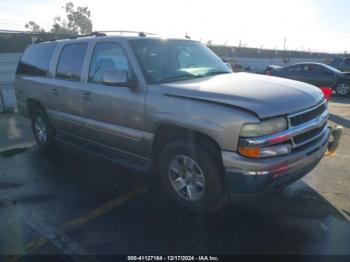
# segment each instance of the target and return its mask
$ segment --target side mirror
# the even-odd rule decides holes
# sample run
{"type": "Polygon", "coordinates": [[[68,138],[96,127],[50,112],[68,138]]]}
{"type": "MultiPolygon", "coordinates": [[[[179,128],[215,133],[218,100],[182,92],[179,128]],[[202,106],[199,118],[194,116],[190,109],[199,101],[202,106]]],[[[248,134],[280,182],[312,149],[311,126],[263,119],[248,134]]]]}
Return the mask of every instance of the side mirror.
{"type": "Polygon", "coordinates": [[[106,71],[102,76],[102,83],[109,86],[123,86],[127,87],[134,88],[137,86],[136,81],[132,81],[128,79],[128,75],[127,71],[123,70],[109,70],[111,71],[106,71]]]}

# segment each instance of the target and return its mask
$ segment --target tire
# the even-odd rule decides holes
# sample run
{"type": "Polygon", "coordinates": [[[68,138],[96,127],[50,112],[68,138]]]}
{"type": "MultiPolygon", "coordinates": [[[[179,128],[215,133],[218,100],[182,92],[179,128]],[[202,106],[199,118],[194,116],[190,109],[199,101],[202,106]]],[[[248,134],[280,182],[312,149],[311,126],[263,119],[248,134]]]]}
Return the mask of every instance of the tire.
{"type": "Polygon", "coordinates": [[[161,152],[158,164],[160,179],[160,184],[165,194],[174,201],[178,207],[185,209],[193,213],[204,214],[218,210],[225,202],[226,198],[224,190],[222,172],[218,160],[211,156],[207,148],[199,144],[194,144],[192,140],[188,139],[181,139],[168,143],[161,152]]]}
{"type": "Polygon", "coordinates": [[[337,95],[342,96],[348,96],[350,93],[350,85],[349,83],[341,82],[337,84],[335,90],[336,88],[336,91],[337,95]]]}
{"type": "Polygon", "coordinates": [[[37,143],[42,150],[46,151],[51,150],[54,144],[54,130],[51,124],[50,123],[46,113],[44,109],[40,107],[37,107],[32,110],[31,115],[31,124],[33,133],[37,143]]]}

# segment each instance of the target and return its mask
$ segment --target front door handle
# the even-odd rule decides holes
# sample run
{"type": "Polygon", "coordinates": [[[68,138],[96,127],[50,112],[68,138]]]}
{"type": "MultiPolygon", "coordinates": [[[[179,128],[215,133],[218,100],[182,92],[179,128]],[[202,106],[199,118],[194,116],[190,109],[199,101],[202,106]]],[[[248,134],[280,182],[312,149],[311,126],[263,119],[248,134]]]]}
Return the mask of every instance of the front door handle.
{"type": "Polygon", "coordinates": [[[83,97],[84,99],[89,100],[90,100],[91,96],[90,92],[86,92],[88,91],[84,92],[83,97]]]}
{"type": "Polygon", "coordinates": [[[52,91],[53,96],[54,95],[58,95],[58,89],[57,88],[53,88],[52,91]]]}

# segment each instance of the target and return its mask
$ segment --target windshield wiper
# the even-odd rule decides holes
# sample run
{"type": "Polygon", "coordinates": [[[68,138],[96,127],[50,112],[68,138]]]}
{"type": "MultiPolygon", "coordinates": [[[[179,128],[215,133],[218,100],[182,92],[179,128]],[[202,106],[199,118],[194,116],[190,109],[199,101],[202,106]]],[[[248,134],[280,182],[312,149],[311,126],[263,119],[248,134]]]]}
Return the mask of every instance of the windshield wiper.
{"type": "Polygon", "coordinates": [[[200,75],[200,76],[204,77],[208,76],[212,76],[222,74],[227,74],[232,72],[226,71],[212,71],[214,72],[210,72],[200,75]]]}
{"type": "Polygon", "coordinates": [[[179,76],[179,75],[177,76],[173,76],[161,79],[159,82],[161,83],[165,83],[174,81],[178,81],[191,79],[196,77],[196,75],[185,75],[179,76]]]}
{"type": "Polygon", "coordinates": [[[224,71],[213,71],[215,72],[210,72],[205,74],[193,75],[181,75],[168,77],[163,79],[158,82],[163,83],[165,83],[175,81],[187,80],[191,79],[200,78],[204,77],[217,75],[222,74],[227,74],[232,72],[224,71]]]}

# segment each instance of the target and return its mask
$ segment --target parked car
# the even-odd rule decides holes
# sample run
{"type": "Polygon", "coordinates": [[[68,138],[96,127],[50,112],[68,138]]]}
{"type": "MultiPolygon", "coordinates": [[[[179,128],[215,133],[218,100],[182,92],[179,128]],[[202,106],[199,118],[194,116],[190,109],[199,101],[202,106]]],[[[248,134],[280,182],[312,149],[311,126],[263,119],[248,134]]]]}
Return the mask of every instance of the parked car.
{"type": "Polygon", "coordinates": [[[341,71],[346,72],[350,72],[350,57],[342,57],[344,58],[337,57],[339,58],[334,58],[330,64],[330,66],[331,66],[341,71]]]}
{"type": "Polygon", "coordinates": [[[325,64],[319,63],[297,63],[280,69],[276,71],[272,71],[272,75],[285,78],[296,80],[308,83],[314,85],[318,87],[325,87],[332,88],[338,95],[343,96],[348,96],[350,93],[350,73],[342,72],[332,67],[325,64]]]}
{"type": "Polygon", "coordinates": [[[274,65],[270,65],[268,66],[267,66],[264,72],[265,75],[272,75],[272,71],[276,70],[276,71],[282,68],[281,66],[274,65]]]}
{"type": "MultiPolygon", "coordinates": [[[[144,36],[110,36],[97,32],[91,36],[34,44],[28,47],[20,59],[16,75],[16,95],[20,112],[31,119],[33,132],[39,146],[48,153],[57,141],[71,144],[125,166],[144,171],[154,169],[153,175],[163,190],[178,206],[197,213],[205,213],[218,210],[232,193],[258,194],[276,190],[304,176],[316,166],[326,152],[331,130],[327,127],[328,109],[321,91],[312,85],[290,80],[244,73],[233,73],[220,58],[199,42],[186,39],[166,39],[144,36]]],[[[102,179],[104,174],[96,174],[102,179]]]]}

